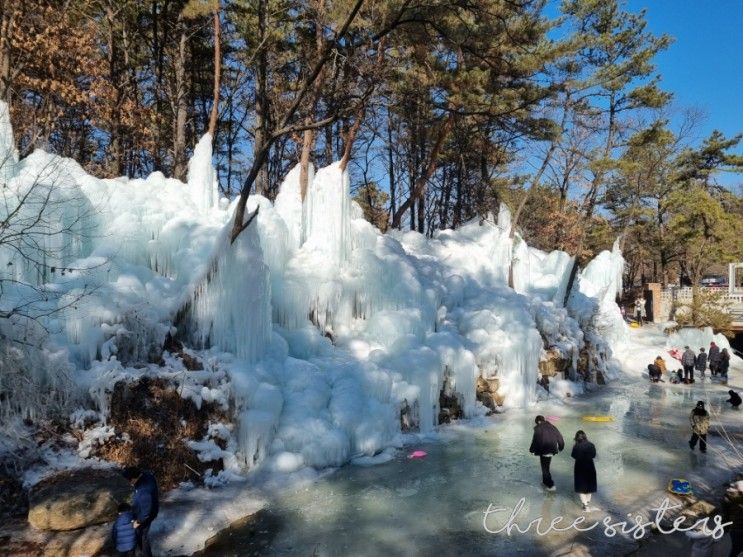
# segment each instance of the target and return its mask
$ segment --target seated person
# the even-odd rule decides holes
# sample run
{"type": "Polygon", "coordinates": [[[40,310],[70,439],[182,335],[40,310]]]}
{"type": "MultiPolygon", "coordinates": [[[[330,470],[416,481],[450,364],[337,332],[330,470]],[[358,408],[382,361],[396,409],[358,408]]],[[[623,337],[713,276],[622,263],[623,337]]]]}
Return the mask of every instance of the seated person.
{"type": "Polygon", "coordinates": [[[740,407],[742,400],[739,394],[737,393],[733,390],[729,390],[728,393],[730,397],[726,402],[730,403],[734,409],[738,409],[740,407]]]}
{"type": "Polygon", "coordinates": [[[650,378],[652,382],[658,382],[661,377],[661,369],[657,365],[653,364],[648,364],[648,373],[650,378]]]}
{"type": "Polygon", "coordinates": [[[660,355],[655,358],[654,364],[660,368],[662,374],[664,374],[668,372],[667,367],[665,362],[661,356],[660,355]]]}

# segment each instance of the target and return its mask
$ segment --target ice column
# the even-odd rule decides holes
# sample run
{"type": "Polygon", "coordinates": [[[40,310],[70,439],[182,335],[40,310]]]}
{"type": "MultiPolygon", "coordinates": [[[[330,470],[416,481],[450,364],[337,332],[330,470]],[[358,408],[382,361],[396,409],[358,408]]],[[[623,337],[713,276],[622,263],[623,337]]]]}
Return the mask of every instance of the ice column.
{"type": "Polygon", "coordinates": [[[193,155],[189,161],[188,172],[188,189],[192,199],[197,208],[203,213],[218,205],[218,189],[215,172],[212,163],[212,134],[206,133],[202,137],[196,146],[193,155]]]}
{"type": "Polygon", "coordinates": [[[306,242],[310,248],[321,251],[328,255],[331,262],[338,264],[348,259],[350,248],[350,213],[351,207],[349,193],[349,179],[348,172],[340,168],[340,161],[319,170],[315,176],[310,188],[305,202],[306,218],[306,242]]]}
{"type": "MultiPolygon", "coordinates": [[[[281,185],[279,192],[276,198],[274,207],[285,223],[289,231],[289,247],[293,252],[301,246],[305,239],[304,227],[305,211],[301,197],[300,184],[300,165],[296,165],[285,178],[281,185]]],[[[308,181],[309,189],[313,189],[314,171],[314,167],[310,164],[308,170],[308,181]]]]}

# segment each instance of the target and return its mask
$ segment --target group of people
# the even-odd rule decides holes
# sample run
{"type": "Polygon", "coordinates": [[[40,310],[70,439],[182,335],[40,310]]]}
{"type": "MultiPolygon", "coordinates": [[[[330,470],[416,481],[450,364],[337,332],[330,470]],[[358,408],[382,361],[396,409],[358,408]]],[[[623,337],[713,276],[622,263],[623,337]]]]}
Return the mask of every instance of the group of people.
{"type": "MultiPolygon", "coordinates": [[[[574,490],[579,496],[584,512],[595,510],[590,507],[591,495],[597,491],[596,469],[593,460],[596,456],[596,448],[588,439],[584,431],[580,430],[575,433],[573,448],[570,456],[575,459],[574,474],[574,490]]],[[[530,448],[531,453],[539,456],[542,473],[542,481],[548,491],[557,491],[550,471],[551,459],[564,449],[565,443],[560,431],[542,415],[538,415],[535,419],[534,432],[530,448]]]]}
{"type": "Polygon", "coordinates": [[[707,367],[709,367],[711,376],[719,376],[725,379],[727,378],[730,362],[730,355],[727,348],[720,349],[713,340],[710,345],[708,354],[703,347],[699,349],[699,353],[695,354],[693,350],[688,346],[683,347],[685,350],[681,358],[681,363],[683,367],[684,381],[694,383],[694,374],[695,370],[699,373],[700,377],[704,378],[707,367]]]}
{"type": "Polygon", "coordinates": [[[159,513],[159,498],[157,482],[153,474],[142,470],[137,467],[128,467],[123,470],[123,475],[133,487],[132,504],[124,502],[119,505],[119,514],[113,526],[112,535],[113,541],[119,556],[132,557],[136,554],[145,557],[151,557],[152,553],[149,538],[150,526],[159,513]]]}
{"type": "MultiPolygon", "coordinates": [[[[594,462],[597,454],[595,445],[589,441],[585,432],[579,429],[575,435],[571,457],[575,459],[574,470],[574,490],[579,496],[584,512],[596,510],[590,507],[591,497],[597,490],[597,477],[594,462]]],[[[547,420],[541,414],[535,417],[534,431],[529,451],[540,458],[540,463],[542,474],[542,483],[548,491],[556,491],[555,483],[551,475],[550,467],[552,458],[564,450],[565,445],[563,437],[558,428],[547,420]]],[[[688,443],[691,450],[695,450],[698,442],[701,453],[707,453],[707,436],[710,426],[710,417],[703,401],[698,401],[689,416],[692,435],[688,443]]],[[[727,401],[737,408],[741,403],[741,397],[734,391],[730,389],[729,393],[731,398],[727,401]]]]}
{"type": "MultiPolygon", "coordinates": [[[[669,374],[670,383],[695,383],[695,370],[701,378],[705,378],[705,371],[709,367],[711,376],[727,380],[730,361],[730,354],[726,348],[721,349],[712,341],[708,352],[702,347],[697,355],[687,345],[681,357],[682,368],[669,374]]],[[[663,381],[662,377],[668,372],[665,361],[660,355],[648,366],[648,374],[651,381],[656,382],[663,381]]]]}

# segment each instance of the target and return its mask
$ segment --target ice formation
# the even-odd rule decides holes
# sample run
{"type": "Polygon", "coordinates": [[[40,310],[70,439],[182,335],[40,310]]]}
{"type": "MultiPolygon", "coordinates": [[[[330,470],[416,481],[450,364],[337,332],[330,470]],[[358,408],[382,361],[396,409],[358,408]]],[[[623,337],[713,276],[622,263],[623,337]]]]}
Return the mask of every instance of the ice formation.
{"type": "Polygon", "coordinates": [[[578,322],[583,330],[586,343],[591,347],[592,357],[589,363],[589,371],[593,374],[600,371],[604,379],[615,377],[618,371],[612,359],[612,354],[624,346],[628,338],[628,329],[616,301],[622,290],[622,280],[624,264],[619,237],[615,242],[611,251],[605,250],[598,254],[577,277],[577,287],[573,287],[567,304],[569,312],[578,322]]]}
{"type": "MultiPolygon", "coordinates": [[[[2,293],[0,311],[26,299],[49,330],[37,346],[68,366],[57,365],[92,396],[104,416],[111,382],[157,370],[141,371],[141,364],[159,359],[166,336],[177,334],[229,382],[195,375],[181,385],[182,396],[196,400],[230,400],[234,413],[235,462],[249,469],[266,460],[273,469],[288,471],[307,466],[322,467],[371,458],[399,442],[401,408],[410,408],[418,431],[428,433],[438,425],[441,393],[456,398],[466,418],[486,411],[476,399],[477,377],[497,378],[505,406],[520,407],[535,401],[539,362],[547,348],[558,351],[568,360],[575,379],[579,352],[590,342],[603,348],[602,338],[620,342],[623,328],[613,299],[621,286],[621,255],[617,249],[601,255],[582,272],[568,308],[561,307],[573,259],[563,252],[544,253],[527,246],[518,235],[512,240],[510,211],[502,205],[497,218],[476,219],[455,230],[441,230],[430,239],[412,231],[383,234],[366,221],[350,198],[348,173],[337,163],[310,173],[306,199],[301,200],[298,167],[287,174],[274,205],[260,195],[249,198],[248,211],[260,210],[257,218],[232,245],[228,240],[233,205],[218,197],[209,136],[205,135],[195,148],[186,185],[156,172],[145,179],[95,179],[76,163],[39,150],[17,162],[5,107],[0,103],[0,154],[6,153],[0,176],[7,184],[5,219],[15,206],[24,220],[41,213],[43,226],[30,232],[33,243],[0,244],[0,274],[29,286],[2,293]],[[511,266],[515,289],[507,287],[511,266]]],[[[196,439],[193,446],[208,454],[215,443],[196,439]]]]}
{"type": "Polygon", "coordinates": [[[732,350],[728,339],[722,334],[714,334],[711,327],[706,327],[703,329],[687,328],[683,328],[670,335],[667,340],[667,347],[670,349],[683,349],[684,346],[689,346],[695,353],[699,351],[699,348],[709,349],[710,343],[714,341],[721,350],[726,348],[732,356],[732,350]]]}

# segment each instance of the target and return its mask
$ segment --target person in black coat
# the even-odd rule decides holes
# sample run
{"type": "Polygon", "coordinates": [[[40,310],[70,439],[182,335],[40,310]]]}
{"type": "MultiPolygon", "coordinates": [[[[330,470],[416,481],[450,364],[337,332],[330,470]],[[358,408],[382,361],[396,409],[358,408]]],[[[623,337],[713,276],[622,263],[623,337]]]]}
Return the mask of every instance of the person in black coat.
{"type": "Polygon", "coordinates": [[[132,505],[134,520],[133,524],[137,535],[137,544],[138,554],[144,557],[151,557],[152,553],[149,540],[149,532],[151,524],[158,514],[159,510],[159,496],[157,483],[153,474],[142,470],[137,467],[129,467],[123,470],[123,475],[134,488],[132,505]]]}
{"type": "Polygon", "coordinates": [[[730,363],[730,355],[727,349],[723,349],[721,352],[718,364],[718,372],[726,381],[727,377],[730,363]]]}
{"type": "Polygon", "coordinates": [[[739,394],[734,391],[735,390],[729,390],[728,393],[730,397],[726,402],[730,403],[734,409],[738,409],[742,402],[743,402],[739,394]]]}
{"type": "Polygon", "coordinates": [[[591,494],[597,492],[597,482],[595,466],[593,460],[596,456],[596,450],[594,445],[587,438],[586,433],[579,429],[575,436],[575,444],[570,455],[575,459],[574,474],[574,489],[579,495],[584,511],[590,511],[591,494]]]}
{"type": "Polygon", "coordinates": [[[548,491],[556,491],[550,471],[551,458],[564,449],[564,441],[562,436],[558,429],[552,424],[546,421],[544,416],[538,415],[535,419],[534,433],[529,451],[534,454],[540,457],[540,463],[542,471],[542,480],[548,491]]]}
{"type": "Polygon", "coordinates": [[[648,372],[650,380],[655,383],[659,382],[661,380],[662,372],[659,366],[653,363],[648,365],[648,372]]]}

